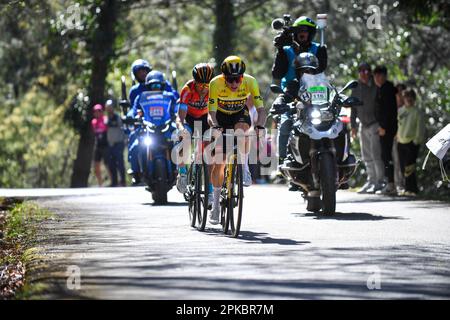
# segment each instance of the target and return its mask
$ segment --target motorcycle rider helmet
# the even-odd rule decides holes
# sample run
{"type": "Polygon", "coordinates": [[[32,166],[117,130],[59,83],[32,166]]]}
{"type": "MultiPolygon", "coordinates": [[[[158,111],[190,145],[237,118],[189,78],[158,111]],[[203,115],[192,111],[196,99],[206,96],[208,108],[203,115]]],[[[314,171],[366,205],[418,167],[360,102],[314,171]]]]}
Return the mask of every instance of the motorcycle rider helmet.
{"type": "Polygon", "coordinates": [[[112,99],[108,99],[105,104],[105,108],[110,107],[114,107],[114,101],[112,99]]]}
{"type": "Polygon", "coordinates": [[[304,52],[302,53],[301,53],[297,56],[296,57],[294,61],[294,66],[295,68],[303,73],[313,73],[317,70],[319,66],[319,62],[317,58],[314,54],[308,52],[304,52]]]}
{"type": "Polygon", "coordinates": [[[240,57],[236,56],[229,56],[223,61],[221,65],[221,69],[222,73],[226,76],[240,76],[244,74],[246,69],[246,65],[245,64],[241,59],[240,57]]]}
{"type": "Polygon", "coordinates": [[[296,38],[298,33],[302,30],[304,30],[308,31],[308,42],[312,42],[316,32],[317,26],[316,22],[310,18],[306,16],[302,16],[295,20],[295,21],[292,26],[293,32],[294,30],[295,38],[296,38]]]}
{"type": "Polygon", "coordinates": [[[163,73],[155,70],[150,72],[149,73],[146,77],[145,82],[146,87],[151,91],[163,91],[165,86],[165,79],[163,73]]]}
{"type": "Polygon", "coordinates": [[[214,71],[210,64],[204,63],[200,63],[196,65],[195,65],[192,71],[193,78],[194,78],[196,82],[202,83],[206,84],[209,83],[214,75],[214,71]]]}
{"type": "Polygon", "coordinates": [[[133,62],[131,68],[131,77],[133,81],[139,80],[136,77],[136,73],[141,69],[145,69],[149,71],[147,72],[151,72],[152,71],[152,67],[149,63],[149,62],[143,59],[138,59],[133,62]]]}

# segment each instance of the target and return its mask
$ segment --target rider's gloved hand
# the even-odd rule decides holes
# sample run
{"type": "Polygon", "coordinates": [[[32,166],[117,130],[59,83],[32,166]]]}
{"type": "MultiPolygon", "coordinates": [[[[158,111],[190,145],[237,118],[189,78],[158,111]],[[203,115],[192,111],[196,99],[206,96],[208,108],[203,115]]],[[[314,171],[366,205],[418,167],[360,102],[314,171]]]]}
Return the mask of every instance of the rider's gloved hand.
{"type": "Polygon", "coordinates": [[[285,106],[286,105],[286,101],[284,95],[280,95],[274,100],[273,104],[273,108],[278,109],[285,106]]]}
{"type": "Polygon", "coordinates": [[[270,111],[270,113],[275,114],[281,114],[287,111],[288,109],[287,102],[284,95],[282,94],[275,99],[275,100],[272,105],[272,107],[270,111]]]}
{"type": "Polygon", "coordinates": [[[281,49],[285,46],[290,46],[293,42],[292,35],[288,30],[284,30],[284,31],[276,35],[273,41],[274,46],[279,49],[281,49]]]}

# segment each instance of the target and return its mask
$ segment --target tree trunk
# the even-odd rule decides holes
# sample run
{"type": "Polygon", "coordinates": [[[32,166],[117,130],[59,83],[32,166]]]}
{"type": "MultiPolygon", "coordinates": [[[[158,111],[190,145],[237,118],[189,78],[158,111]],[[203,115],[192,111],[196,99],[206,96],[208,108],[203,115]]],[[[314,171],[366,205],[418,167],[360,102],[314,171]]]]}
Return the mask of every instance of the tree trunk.
{"type": "Polygon", "coordinates": [[[118,6],[115,0],[107,0],[102,3],[100,12],[96,17],[98,26],[89,42],[91,43],[89,50],[91,58],[91,73],[88,90],[90,101],[89,109],[87,111],[88,116],[87,121],[80,133],[80,138],[77,152],[77,156],[74,162],[71,180],[71,187],[76,188],[87,187],[90,172],[95,139],[90,124],[92,117],[92,106],[98,103],[104,104],[106,80],[109,67],[110,61],[114,54],[114,43],[116,35],[114,28],[117,20],[118,6]]]}
{"type": "Polygon", "coordinates": [[[220,73],[220,65],[225,58],[230,55],[234,54],[235,36],[235,22],[234,9],[232,0],[215,0],[215,10],[216,22],[213,39],[214,49],[214,56],[217,64],[216,69],[217,74],[220,73]]]}

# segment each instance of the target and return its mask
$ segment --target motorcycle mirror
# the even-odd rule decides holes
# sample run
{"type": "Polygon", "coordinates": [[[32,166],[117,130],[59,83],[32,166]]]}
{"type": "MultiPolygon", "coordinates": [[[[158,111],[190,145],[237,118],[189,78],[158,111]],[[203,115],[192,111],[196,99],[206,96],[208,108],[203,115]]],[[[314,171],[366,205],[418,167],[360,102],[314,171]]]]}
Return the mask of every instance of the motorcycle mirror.
{"type": "Polygon", "coordinates": [[[345,99],[343,103],[344,107],[352,107],[359,106],[363,105],[362,101],[358,98],[353,96],[351,96],[346,99],[345,99]]]}
{"type": "Polygon", "coordinates": [[[339,93],[343,93],[345,91],[349,89],[353,89],[357,87],[358,86],[358,82],[356,80],[352,80],[348,82],[344,87],[344,88],[339,91],[339,93]]]}
{"type": "Polygon", "coordinates": [[[270,86],[270,90],[274,93],[279,94],[285,93],[284,92],[281,87],[275,84],[271,84],[270,86]]]}
{"type": "Polygon", "coordinates": [[[278,18],[274,20],[273,20],[271,25],[272,27],[272,29],[277,30],[281,30],[285,25],[285,23],[283,19],[279,18],[278,18]]]}

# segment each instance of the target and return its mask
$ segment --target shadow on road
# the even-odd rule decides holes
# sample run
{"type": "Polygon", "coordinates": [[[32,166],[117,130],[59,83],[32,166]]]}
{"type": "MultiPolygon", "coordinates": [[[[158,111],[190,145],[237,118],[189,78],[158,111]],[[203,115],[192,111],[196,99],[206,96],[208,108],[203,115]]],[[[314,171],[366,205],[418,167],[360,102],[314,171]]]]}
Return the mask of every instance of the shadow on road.
{"type": "Polygon", "coordinates": [[[389,202],[413,202],[418,201],[420,200],[415,198],[399,197],[393,197],[383,196],[373,195],[371,196],[361,196],[361,198],[357,198],[357,199],[354,198],[342,201],[343,200],[338,200],[338,203],[368,203],[389,202]]]}
{"type": "Polygon", "coordinates": [[[312,217],[318,220],[332,220],[365,221],[369,221],[392,220],[403,220],[406,219],[402,217],[392,216],[387,217],[379,215],[373,215],[369,213],[354,212],[350,213],[345,213],[337,212],[332,215],[327,215],[320,213],[306,212],[308,213],[292,213],[292,215],[302,218],[303,217],[312,217]]]}
{"type": "MultiPolygon", "coordinates": [[[[249,231],[242,231],[241,230],[237,240],[242,240],[257,243],[268,244],[291,245],[300,245],[309,244],[312,242],[306,241],[298,241],[290,239],[282,238],[275,238],[271,237],[266,233],[257,233],[249,231]]],[[[221,229],[206,228],[204,232],[211,235],[224,236],[226,237],[230,235],[224,235],[221,229]]]]}
{"type": "Polygon", "coordinates": [[[238,240],[241,240],[266,244],[292,245],[301,245],[308,244],[312,243],[308,241],[298,241],[290,239],[282,238],[274,238],[270,237],[267,233],[257,233],[249,231],[241,231],[238,240]]]}
{"type": "Polygon", "coordinates": [[[159,207],[163,207],[167,206],[167,207],[171,206],[178,207],[186,206],[189,204],[186,202],[168,202],[167,204],[163,205],[158,205],[152,202],[153,203],[143,203],[142,205],[148,206],[159,207]]]}

